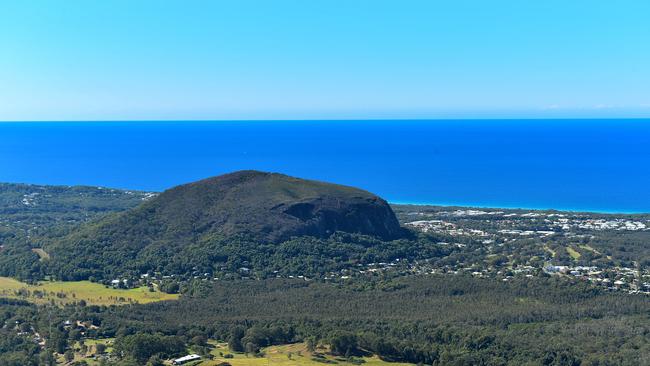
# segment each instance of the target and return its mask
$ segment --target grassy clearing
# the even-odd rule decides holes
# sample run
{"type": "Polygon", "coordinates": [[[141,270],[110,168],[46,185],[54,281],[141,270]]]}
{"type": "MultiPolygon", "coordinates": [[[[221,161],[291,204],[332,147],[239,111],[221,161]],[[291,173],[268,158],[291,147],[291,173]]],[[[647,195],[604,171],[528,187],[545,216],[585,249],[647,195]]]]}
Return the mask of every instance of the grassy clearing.
{"type": "Polygon", "coordinates": [[[50,255],[42,249],[38,248],[35,248],[31,250],[39,256],[39,260],[42,261],[48,260],[50,259],[50,255]]]}
{"type": "Polygon", "coordinates": [[[18,290],[28,285],[26,284],[11,278],[4,277],[0,277],[0,294],[4,294],[4,291],[11,291],[18,290]]]}
{"type": "Polygon", "coordinates": [[[46,303],[53,302],[58,305],[84,300],[89,304],[98,305],[119,305],[133,303],[147,303],[159,301],[178,299],[178,295],[167,294],[158,291],[152,292],[146,287],[124,290],[108,288],[103,285],[86,281],[69,282],[53,281],[40,282],[36,285],[30,285],[10,278],[0,277],[0,297],[23,299],[35,303],[46,303]]]}
{"type": "Polygon", "coordinates": [[[581,256],[581,254],[573,248],[571,247],[566,247],[566,250],[573,260],[579,260],[579,259],[581,256]]]}
{"type": "MultiPolygon", "coordinates": [[[[314,360],[312,353],[308,351],[306,345],[302,343],[287,345],[273,346],[263,349],[264,356],[260,357],[246,356],[245,354],[233,353],[229,351],[226,344],[218,343],[213,343],[214,347],[211,353],[215,359],[200,363],[201,366],[215,366],[221,363],[226,362],[234,366],[324,366],[329,365],[352,366],[359,366],[342,358],[338,358],[325,354],[325,362],[314,360]],[[232,354],[234,358],[223,358],[227,354],[232,354]]],[[[389,363],[374,356],[370,357],[357,358],[365,361],[360,365],[375,366],[404,366],[412,364],[400,363],[389,363]]],[[[326,349],[319,349],[318,353],[324,353],[326,349]]]]}
{"type": "Polygon", "coordinates": [[[599,255],[601,255],[601,253],[600,252],[589,245],[580,245],[579,247],[585,250],[587,250],[599,255]]]}
{"type": "MultiPolygon", "coordinates": [[[[107,339],[86,339],[83,341],[87,348],[85,353],[82,352],[81,342],[77,342],[73,345],[74,353],[74,358],[73,362],[85,362],[89,366],[96,366],[101,365],[100,357],[97,357],[97,353],[96,344],[103,344],[107,347],[104,354],[106,355],[112,352],[112,345],[115,338],[109,338],[107,339]]],[[[64,355],[57,355],[57,364],[68,364],[65,360],[64,355]]]]}
{"type": "Polygon", "coordinates": [[[108,338],[104,339],[88,339],[84,340],[85,345],[88,346],[89,353],[95,353],[96,351],[96,345],[98,344],[102,344],[106,346],[107,347],[105,351],[107,353],[109,353],[113,351],[112,347],[114,340],[114,338],[108,338]]]}
{"type": "Polygon", "coordinates": [[[546,245],[544,245],[544,249],[550,253],[553,259],[554,258],[556,257],[556,252],[546,245]]]}

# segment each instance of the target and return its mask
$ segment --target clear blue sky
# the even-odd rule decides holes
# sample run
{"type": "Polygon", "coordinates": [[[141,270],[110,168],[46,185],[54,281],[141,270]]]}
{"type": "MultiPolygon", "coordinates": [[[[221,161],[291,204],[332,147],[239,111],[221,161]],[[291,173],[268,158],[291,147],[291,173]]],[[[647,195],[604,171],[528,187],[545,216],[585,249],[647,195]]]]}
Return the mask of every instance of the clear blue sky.
{"type": "Polygon", "coordinates": [[[539,1],[333,0],[134,1],[10,1],[0,0],[0,120],[226,119],[522,117],[650,117],[650,1],[550,0],[539,1]]]}

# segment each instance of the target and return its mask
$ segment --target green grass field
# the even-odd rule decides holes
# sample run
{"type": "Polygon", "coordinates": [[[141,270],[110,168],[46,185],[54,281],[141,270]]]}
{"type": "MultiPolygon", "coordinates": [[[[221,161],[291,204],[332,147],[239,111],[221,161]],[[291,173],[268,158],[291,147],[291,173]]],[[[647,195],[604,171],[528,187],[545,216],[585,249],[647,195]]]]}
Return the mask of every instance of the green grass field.
{"type": "Polygon", "coordinates": [[[581,254],[573,248],[571,247],[566,247],[566,249],[568,253],[572,258],[574,260],[578,260],[581,256],[581,254]]]}
{"type": "MultiPolygon", "coordinates": [[[[302,343],[268,347],[262,350],[264,357],[259,357],[247,356],[244,354],[230,352],[226,344],[220,343],[211,343],[215,346],[211,353],[215,359],[203,361],[197,364],[203,366],[215,366],[221,363],[226,362],[234,366],[322,366],[329,365],[352,366],[359,366],[355,364],[344,359],[325,354],[325,358],[326,362],[314,360],[313,356],[307,349],[306,345],[302,343]],[[221,355],[232,354],[234,358],[225,358],[221,355]]],[[[375,356],[369,357],[357,358],[364,361],[360,364],[370,366],[407,366],[412,364],[400,363],[389,363],[375,356]]],[[[323,353],[327,350],[317,350],[323,353]]]]}
{"type": "Polygon", "coordinates": [[[600,252],[589,245],[579,245],[580,248],[586,250],[590,251],[596,254],[600,255],[603,253],[600,253],[600,252]]]}
{"type": "Polygon", "coordinates": [[[94,305],[116,305],[134,303],[147,303],[159,301],[178,299],[179,295],[166,294],[158,291],[152,292],[146,287],[124,290],[108,288],[103,285],[86,281],[69,282],[53,281],[40,282],[36,285],[30,285],[11,278],[0,277],[0,297],[23,299],[35,303],[48,303],[53,301],[57,306],[82,300],[94,305]]]}
{"type": "Polygon", "coordinates": [[[544,249],[550,253],[553,259],[554,258],[556,257],[556,252],[549,247],[547,246],[549,245],[544,245],[544,249]]]}

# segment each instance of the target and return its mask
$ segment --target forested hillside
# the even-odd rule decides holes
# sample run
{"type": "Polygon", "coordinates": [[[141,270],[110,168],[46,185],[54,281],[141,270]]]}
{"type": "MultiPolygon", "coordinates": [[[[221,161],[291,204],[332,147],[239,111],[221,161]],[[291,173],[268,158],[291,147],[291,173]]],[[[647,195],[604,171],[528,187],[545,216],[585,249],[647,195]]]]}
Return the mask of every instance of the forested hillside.
{"type": "Polygon", "coordinates": [[[0,183],[0,221],[5,237],[9,235],[18,235],[22,233],[37,235],[53,227],[65,227],[96,218],[103,214],[120,211],[137,206],[148,199],[153,197],[157,194],[145,192],[97,187],[79,186],[45,186],[41,185],[0,183]]]}
{"type": "Polygon", "coordinates": [[[50,272],[65,280],[95,278],[107,280],[120,276],[137,276],[148,273],[159,272],[168,275],[186,275],[193,272],[215,275],[251,267],[257,271],[271,273],[287,267],[289,261],[296,260],[311,269],[302,275],[339,269],[323,262],[324,258],[339,257],[347,264],[347,257],[358,257],[366,252],[360,245],[369,246],[405,237],[407,233],[403,230],[389,205],[382,199],[368,192],[355,188],[295,178],[280,174],[251,171],[241,171],[175,187],[164,192],[150,201],[136,208],[81,227],[68,235],[52,241],[46,248],[51,255],[50,272]],[[364,243],[342,242],[332,245],[331,236],[338,232],[355,236],[362,235],[368,238],[364,243]],[[317,257],[315,265],[309,263],[311,257],[317,257]]]}
{"type": "MultiPolygon", "coordinates": [[[[31,250],[41,248],[46,241],[67,234],[71,229],[83,223],[97,219],[111,213],[122,211],[134,207],[155,196],[154,193],[82,186],[51,186],[2,183],[0,189],[0,275],[18,276],[26,279],[43,276],[38,261],[40,256],[31,250]]],[[[41,257],[45,253],[40,251],[41,257]]]]}

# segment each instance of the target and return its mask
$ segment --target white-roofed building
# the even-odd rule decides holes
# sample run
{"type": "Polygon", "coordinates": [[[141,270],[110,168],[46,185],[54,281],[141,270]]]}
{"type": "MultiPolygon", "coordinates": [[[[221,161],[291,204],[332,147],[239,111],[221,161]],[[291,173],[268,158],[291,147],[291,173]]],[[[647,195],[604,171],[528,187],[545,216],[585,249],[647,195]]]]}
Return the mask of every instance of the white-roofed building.
{"type": "Polygon", "coordinates": [[[182,365],[188,363],[188,362],[197,361],[201,359],[201,356],[200,356],[196,354],[192,354],[173,360],[172,363],[174,365],[182,365]]]}

